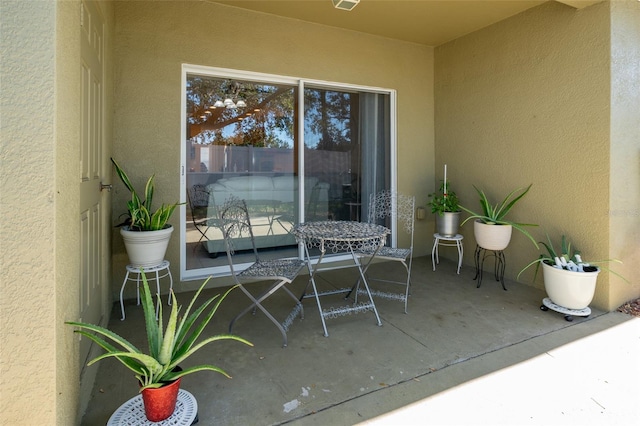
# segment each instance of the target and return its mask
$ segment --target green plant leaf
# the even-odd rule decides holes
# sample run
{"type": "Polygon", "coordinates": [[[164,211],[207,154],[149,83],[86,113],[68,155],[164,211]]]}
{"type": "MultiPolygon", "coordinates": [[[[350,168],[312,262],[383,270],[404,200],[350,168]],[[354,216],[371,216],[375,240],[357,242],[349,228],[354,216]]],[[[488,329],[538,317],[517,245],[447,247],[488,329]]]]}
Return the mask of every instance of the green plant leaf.
{"type": "MultiPolygon", "coordinates": [[[[232,290],[238,286],[233,286],[225,292],[223,296],[219,298],[209,312],[202,320],[195,330],[191,332],[191,334],[187,336],[185,334],[186,339],[183,343],[181,338],[180,341],[180,347],[176,349],[175,357],[182,357],[186,353],[188,353],[194,343],[199,337],[207,325],[216,313],[218,308],[222,302],[232,290]]],[[[189,317],[185,324],[186,329],[190,329],[197,319],[201,312],[196,311],[191,317],[189,317]]],[[[208,279],[201,287],[197,294],[203,289],[208,279]]],[[[210,304],[215,298],[208,300],[210,304]]],[[[187,317],[189,310],[189,308],[185,314],[187,317]]]]}
{"type": "Polygon", "coordinates": [[[166,365],[170,362],[175,342],[175,336],[178,318],[177,301],[172,289],[171,291],[171,296],[173,300],[171,312],[163,338],[163,340],[159,355],[158,360],[162,365],[166,365]]]}
{"type": "Polygon", "coordinates": [[[159,323],[162,324],[162,317],[159,312],[158,321],[156,321],[154,305],[152,300],[146,275],[141,267],[141,273],[143,280],[142,294],[141,301],[143,309],[145,324],[150,355],[155,358],[159,356],[160,344],[162,337],[162,333],[159,327],[159,323]]]}

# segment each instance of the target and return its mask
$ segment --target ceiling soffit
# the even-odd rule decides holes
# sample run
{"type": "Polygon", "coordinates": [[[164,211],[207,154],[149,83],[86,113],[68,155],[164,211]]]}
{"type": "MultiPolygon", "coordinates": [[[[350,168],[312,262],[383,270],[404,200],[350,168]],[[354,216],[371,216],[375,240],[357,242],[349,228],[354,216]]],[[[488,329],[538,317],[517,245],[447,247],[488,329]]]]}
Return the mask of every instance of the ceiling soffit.
{"type": "MultiPolygon", "coordinates": [[[[351,11],[336,10],[333,6],[331,0],[261,0],[230,0],[222,1],[206,0],[208,1],[274,15],[361,32],[369,34],[431,46],[437,46],[515,15],[546,2],[548,0],[363,0],[351,11]]],[[[567,5],[578,8],[589,6],[602,0],[557,0],[567,5]]]]}

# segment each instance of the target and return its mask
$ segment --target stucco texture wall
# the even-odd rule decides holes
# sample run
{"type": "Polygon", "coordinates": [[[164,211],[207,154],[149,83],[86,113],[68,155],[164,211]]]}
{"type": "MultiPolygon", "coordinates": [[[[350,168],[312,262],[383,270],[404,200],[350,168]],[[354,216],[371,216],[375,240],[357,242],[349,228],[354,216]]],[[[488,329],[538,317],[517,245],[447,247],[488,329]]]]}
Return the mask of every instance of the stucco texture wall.
{"type": "MultiPolygon", "coordinates": [[[[61,307],[72,305],[77,308],[77,274],[67,274],[78,262],[77,246],[70,247],[78,233],[65,234],[69,229],[59,217],[78,216],[72,194],[64,194],[61,201],[60,177],[65,173],[58,170],[58,154],[64,153],[66,133],[60,124],[56,106],[56,89],[60,79],[57,49],[61,34],[57,32],[70,10],[76,22],[79,3],[69,2],[60,5],[55,2],[2,2],[0,9],[2,20],[2,149],[0,171],[2,177],[0,211],[2,223],[0,306],[0,368],[3,372],[0,379],[0,425],[52,424],[74,424],[77,412],[77,383],[79,363],[73,348],[74,335],[63,324],[61,307]],[[60,142],[55,138],[56,133],[61,137],[60,142]]],[[[76,155],[66,161],[78,162],[76,155]]]]}
{"type": "Polygon", "coordinates": [[[55,47],[55,3],[21,5],[16,2],[2,2],[0,12],[2,19],[2,140],[1,171],[2,187],[0,209],[2,220],[0,307],[0,367],[4,373],[0,377],[0,424],[25,424],[21,416],[25,411],[24,403],[30,405],[31,421],[41,425],[55,423],[56,357],[52,353],[55,349],[55,306],[52,302],[55,296],[54,257],[55,221],[54,186],[53,182],[55,145],[52,139],[54,120],[51,113],[54,109],[55,47]],[[14,215],[14,211],[28,212],[29,222],[25,221],[25,215],[14,215]],[[29,116],[23,115],[21,111],[30,111],[29,116]],[[39,403],[28,404],[34,400],[39,403]]]}
{"type": "MultiPolygon", "coordinates": [[[[140,185],[152,173],[156,173],[156,202],[171,202],[179,199],[181,65],[185,63],[396,89],[398,96],[398,137],[399,189],[425,200],[432,187],[434,145],[433,120],[433,48],[381,38],[205,2],[117,2],[115,6],[116,16],[116,94],[113,155],[128,172],[134,183],[140,185]]],[[[120,234],[113,232],[113,252],[114,292],[122,281],[127,258],[120,234]]],[[[167,254],[177,277],[179,262],[179,234],[174,232],[167,254]]],[[[126,193],[119,182],[114,182],[114,218],[124,211],[126,193]]],[[[416,241],[425,241],[431,229],[426,221],[418,226],[416,241]]],[[[171,222],[175,227],[180,221],[176,214],[171,222]]],[[[419,247],[424,254],[428,250],[426,242],[419,247]]]]}
{"type": "Polygon", "coordinates": [[[614,303],[631,300],[640,294],[640,283],[638,268],[640,261],[640,118],[639,114],[640,108],[640,2],[633,0],[611,1],[611,137],[610,230],[610,258],[624,259],[624,265],[615,265],[615,269],[632,281],[628,286],[612,280],[609,297],[614,303]]]}
{"type": "MultiPolygon", "coordinates": [[[[537,241],[545,240],[545,231],[558,239],[565,233],[588,259],[607,259],[610,255],[609,203],[610,197],[610,38],[609,3],[603,3],[579,10],[554,2],[549,2],[509,19],[436,48],[435,54],[436,142],[436,166],[448,162],[448,172],[463,205],[477,211],[480,207],[473,185],[485,191],[494,203],[502,199],[511,190],[533,184],[531,191],[513,210],[510,219],[517,222],[536,223],[541,227],[530,229],[537,241]]],[[[520,270],[540,253],[528,239],[516,231],[506,252],[506,275],[514,280],[520,270]]],[[[593,305],[611,310],[610,284],[613,277],[601,272],[593,305]]],[[[469,246],[474,246],[472,222],[463,229],[469,246]]],[[[531,282],[534,268],[520,277],[523,282],[531,282]]],[[[541,273],[536,285],[542,286],[541,273]]]]}

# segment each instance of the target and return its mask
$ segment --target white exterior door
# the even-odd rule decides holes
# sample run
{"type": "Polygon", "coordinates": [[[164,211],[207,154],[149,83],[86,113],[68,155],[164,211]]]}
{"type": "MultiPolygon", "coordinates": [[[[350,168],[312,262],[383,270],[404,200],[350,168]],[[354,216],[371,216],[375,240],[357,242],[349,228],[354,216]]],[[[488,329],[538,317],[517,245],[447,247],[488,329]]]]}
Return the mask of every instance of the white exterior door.
{"type": "MultiPolygon", "coordinates": [[[[81,28],[81,127],[80,174],[79,178],[80,190],[80,210],[79,214],[80,240],[79,252],[81,257],[80,321],[99,324],[104,320],[103,299],[106,294],[106,264],[104,260],[108,254],[108,237],[106,221],[109,204],[108,191],[102,191],[101,183],[106,169],[104,165],[105,150],[104,141],[104,86],[103,82],[104,62],[104,22],[95,2],[82,1],[81,28]]],[[[80,350],[80,361],[84,368],[91,346],[91,340],[81,337],[80,350]]]]}

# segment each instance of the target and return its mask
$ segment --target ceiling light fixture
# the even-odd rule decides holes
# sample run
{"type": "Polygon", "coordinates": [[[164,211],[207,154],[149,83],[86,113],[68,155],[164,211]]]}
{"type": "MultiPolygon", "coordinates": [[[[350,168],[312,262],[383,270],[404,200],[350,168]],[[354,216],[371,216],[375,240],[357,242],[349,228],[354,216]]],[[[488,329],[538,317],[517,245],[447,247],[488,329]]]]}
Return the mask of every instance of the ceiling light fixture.
{"type": "Polygon", "coordinates": [[[337,9],[343,10],[350,11],[357,6],[360,1],[361,0],[332,0],[333,6],[337,9]]]}
{"type": "Polygon", "coordinates": [[[242,108],[246,107],[246,104],[244,100],[238,98],[241,87],[239,83],[235,82],[231,82],[229,86],[229,94],[227,94],[224,100],[217,100],[213,105],[214,108],[225,108],[229,109],[242,108]]]}

